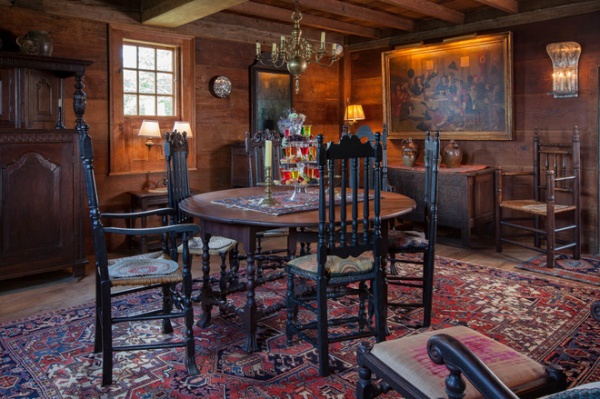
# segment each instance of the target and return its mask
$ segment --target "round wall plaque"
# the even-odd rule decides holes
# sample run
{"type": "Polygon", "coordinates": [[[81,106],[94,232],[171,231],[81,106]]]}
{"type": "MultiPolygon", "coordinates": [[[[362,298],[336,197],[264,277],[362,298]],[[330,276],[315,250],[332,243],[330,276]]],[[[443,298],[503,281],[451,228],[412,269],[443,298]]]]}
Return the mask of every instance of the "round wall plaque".
{"type": "Polygon", "coordinates": [[[231,81],[227,77],[223,76],[218,76],[212,80],[211,85],[211,90],[214,95],[219,98],[223,98],[228,97],[231,92],[232,88],[231,81]]]}

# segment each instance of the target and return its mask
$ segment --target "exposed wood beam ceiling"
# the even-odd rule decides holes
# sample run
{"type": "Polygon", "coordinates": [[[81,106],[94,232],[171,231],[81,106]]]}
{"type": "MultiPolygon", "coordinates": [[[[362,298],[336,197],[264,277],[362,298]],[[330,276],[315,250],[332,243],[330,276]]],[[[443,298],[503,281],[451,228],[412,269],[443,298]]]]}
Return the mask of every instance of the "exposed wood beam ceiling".
{"type": "Polygon", "coordinates": [[[168,27],[177,27],[194,21],[224,10],[242,3],[244,3],[248,0],[150,0],[140,0],[141,22],[148,25],[168,27]]]}
{"type": "MultiPolygon", "coordinates": [[[[343,35],[347,49],[354,50],[387,46],[502,28],[521,23],[528,23],[571,15],[576,15],[600,10],[600,1],[596,0],[299,0],[299,8],[303,16],[301,23],[303,30],[323,30],[343,35]]],[[[250,25],[245,27],[257,31],[264,30],[273,31],[267,27],[273,24],[286,24],[272,33],[287,31],[285,25],[291,26],[291,15],[295,6],[295,0],[140,0],[141,23],[161,26],[176,27],[204,19],[224,21],[228,17],[245,17],[250,25]]]]}

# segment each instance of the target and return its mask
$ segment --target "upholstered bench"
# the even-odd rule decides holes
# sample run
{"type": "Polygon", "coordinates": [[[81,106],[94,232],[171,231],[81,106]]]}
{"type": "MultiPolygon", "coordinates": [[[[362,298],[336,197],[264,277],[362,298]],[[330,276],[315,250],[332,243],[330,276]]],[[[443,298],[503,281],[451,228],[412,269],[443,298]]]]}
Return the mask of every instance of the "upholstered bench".
{"type": "MultiPolygon", "coordinates": [[[[407,398],[447,398],[445,379],[450,374],[445,364],[434,364],[428,353],[428,339],[436,334],[446,334],[457,339],[475,354],[498,378],[505,385],[520,397],[535,398],[548,394],[564,390],[566,386],[566,379],[561,368],[547,367],[508,347],[467,327],[458,326],[404,337],[371,345],[368,341],[362,342],[358,350],[359,380],[357,386],[357,398],[372,398],[391,389],[395,390],[407,398]],[[372,372],[382,380],[378,385],[372,380],[372,372]]],[[[481,393],[467,380],[465,399],[482,398],[481,393]]]]}

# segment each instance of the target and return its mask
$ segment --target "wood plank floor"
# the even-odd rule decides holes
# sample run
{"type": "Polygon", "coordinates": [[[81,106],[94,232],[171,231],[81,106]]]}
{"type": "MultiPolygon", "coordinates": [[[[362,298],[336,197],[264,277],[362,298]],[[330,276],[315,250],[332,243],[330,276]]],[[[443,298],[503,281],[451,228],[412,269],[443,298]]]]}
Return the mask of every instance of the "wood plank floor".
{"type": "MultiPolygon", "coordinates": [[[[72,278],[68,270],[53,272],[4,281],[0,281],[0,323],[8,321],[21,319],[59,309],[74,306],[78,304],[94,301],[94,279],[93,266],[89,263],[86,268],[87,276],[80,280],[72,278]]],[[[496,253],[493,240],[474,237],[471,249],[460,248],[458,238],[440,235],[436,251],[437,255],[477,264],[490,266],[507,270],[516,270],[515,266],[538,254],[533,251],[514,246],[506,246],[502,253],[496,253]]],[[[201,276],[201,259],[197,256],[194,260],[193,275],[201,276]]],[[[281,244],[271,240],[274,247],[282,248],[281,244]]],[[[214,259],[210,264],[218,266],[218,260],[214,259]]]]}

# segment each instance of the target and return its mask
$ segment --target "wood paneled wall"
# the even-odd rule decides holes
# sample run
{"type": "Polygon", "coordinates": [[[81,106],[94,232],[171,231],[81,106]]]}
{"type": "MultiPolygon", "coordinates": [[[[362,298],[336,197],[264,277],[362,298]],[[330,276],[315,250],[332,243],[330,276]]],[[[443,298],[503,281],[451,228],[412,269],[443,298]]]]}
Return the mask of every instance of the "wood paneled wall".
{"type": "MultiPolygon", "coordinates": [[[[230,188],[230,144],[243,141],[250,124],[250,96],[249,67],[254,61],[255,48],[254,41],[243,43],[204,38],[201,29],[197,29],[195,81],[188,84],[194,84],[196,99],[196,125],[194,132],[198,168],[190,174],[191,186],[201,192],[230,188]],[[222,99],[212,96],[209,91],[209,80],[218,75],[228,76],[232,82],[232,93],[228,98],[222,99]]],[[[4,51],[19,51],[14,40],[30,30],[47,30],[54,40],[53,56],[89,60],[95,62],[87,71],[84,84],[88,98],[85,118],[94,144],[96,178],[102,207],[106,212],[129,209],[129,191],[145,189],[162,177],[160,173],[131,175],[109,176],[109,117],[108,32],[108,23],[75,18],[51,16],[43,13],[23,9],[0,6],[0,37],[4,51]]],[[[306,114],[315,134],[323,133],[328,139],[336,139],[339,135],[339,125],[343,116],[340,83],[341,67],[339,63],[329,68],[311,65],[301,79],[301,92],[293,97],[293,104],[297,111],[306,114]]],[[[72,127],[75,123],[74,114],[70,106],[73,90],[71,81],[65,83],[66,107],[65,124],[72,127]]],[[[182,32],[193,35],[194,28],[187,25],[182,32]]],[[[89,254],[91,250],[89,239],[87,245],[89,254]]],[[[118,19],[127,22],[127,16],[118,19]]]]}
{"type": "MultiPolygon", "coordinates": [[[[553,141],[568,140],[575,125],[579,127],[582,145],[582,214],[584,222],[582,236],[585,252],[598,253],[598,195],[599,191],[598,180],[599,116],[598,69],[600,65],[600,12],[546,22],[517,26],[510,29],[513,33],[514,101],[514,141],[458,141],[464,152],[463,163],[472,164],[500,165],[508,170],[532,170],[532,140],[534,127],[538,127],[543,135],[553,141]],[[576,40],[583,48],[579,64],[579,97],[556,99],[550,94],[551,88],[552,63],[546,52],[547,43],[576,40]]],[[[383,123],[382,100],[381,53],[392,49],[386,48],[355,53],[351,54],[351,101],[363,104],[367,119],[362,122],[380,130],[383,123]]],[[[390,140],[388,155],[390,162],[401,162],[401,140],[390,140]]]]}
{"type": "MultiPolygon", "coordinates": [[[[465,154],[465,163],[499,165],[513,169],[530,168],[532,131],[536,125],[547,135],[557,139],[568,135],[575,123],[581,128],[583,149],[583,206],[585,251],[598,253],[598,66],[600,62],[600,13],[594,13],[554,21],[513,27],[514,39],[514,98],[515,140],[510,142],[484,141],[460,142],[465,154]],[[551,41],[578,41],[583,49],[580,61],[579,97],[570,99],[555,99],[549,96],[551,64],[544,47],[551,41]]],[[[254,56],[254,42],[218,40],[211,32],[203,32],[202,24],[187,24],[180,32],[197,36],[195,82],[196,110],[195,140],[198,170],[191,172],[192,187],[202,192],[230,187],[229,145],[242,140],[249,125],[250,99],[249,68],[254,56]],[[219,99],[211,95],[208,87],[210,79],[218,74],[231,78],[233,88],[230,98],[219,99]]],[[[143,189],[160,178],[160,174],[119,176],[109,176],[109,94],[107,23],[73,17],[59,17],[22,9],[0,6],[0,37],[3,43],[3,50],[18,51],[14,39],[32,29],[49,31],[54,40],[54,56],[90,60],[95,63],[89,68],[85,81],[88,103],[86,118],[94,141],[96,174],[101,204],[108,210],[121,210],[128,207],[128,191],[143,189]]],[[[324,133],[328,139],[338,138],[346,97],[363,105],[367,119],[363,122],[379,130],[382,124],[381,53],[390,48],[346,54],[343,62],[326,69],[312,64],[301,79],[301,91],[293,100],[295,108],[307,115],[315,133],[324,133]]],[[[389,154],[391,163],[399,160],[400,141],[391,141],[389,154]]],[[[127,13],[111,10],[119,22],[132,22],[127,13]]],[[[67,108],[66,125],[74,125],[74,116],[71,108],[67,108]]],[[[248,28],[247,36],[256,35],[257,27],[248,28]]],[[[66,96],[70,99],[73,91],[67,82],[66,96]]]]}

